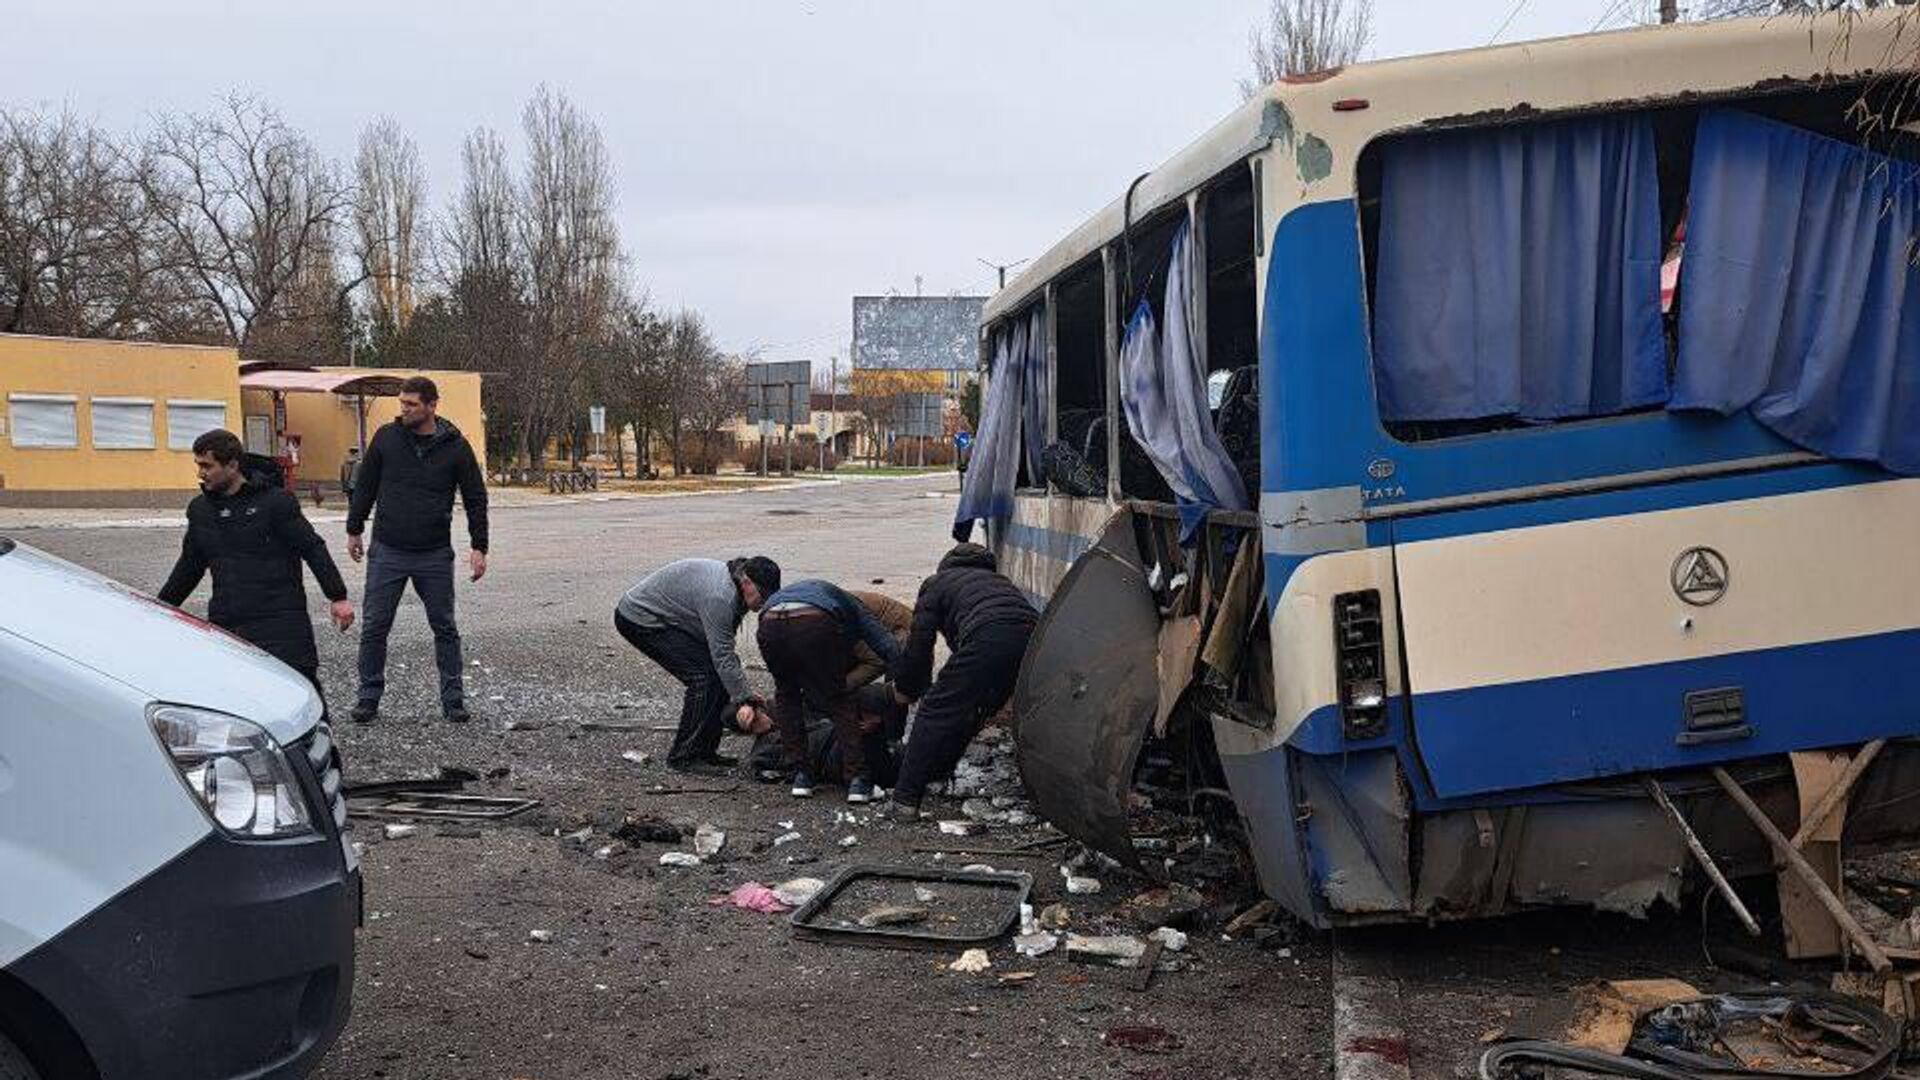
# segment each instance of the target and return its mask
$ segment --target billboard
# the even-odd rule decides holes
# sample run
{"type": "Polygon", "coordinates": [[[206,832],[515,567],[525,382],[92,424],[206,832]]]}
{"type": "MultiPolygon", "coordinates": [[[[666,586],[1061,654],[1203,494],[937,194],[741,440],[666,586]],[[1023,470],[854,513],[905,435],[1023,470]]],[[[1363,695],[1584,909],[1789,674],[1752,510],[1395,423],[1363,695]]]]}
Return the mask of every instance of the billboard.
{"type": "Polygon", "coordinates": [[[985,297],[975,296],[934,297],[858,296],[853,298],[852,362],[855,370],[971,371],[978,367],[978,330],[985,297]]]}
{"type": "Polygon", "coordinates": [[[749,364],[745,366],[747,397],[747,420],[751,423],[767,421],[777,424],[805,425],[810,419],[810,362],[749,364]]]}
{"type": "Polygon", "coordinates": [[[944,430],[944,398],[938,393],[914,393],[908,392],[897,395],[892,428],[895,434],[904,437],[941,437],[944,430]]]}

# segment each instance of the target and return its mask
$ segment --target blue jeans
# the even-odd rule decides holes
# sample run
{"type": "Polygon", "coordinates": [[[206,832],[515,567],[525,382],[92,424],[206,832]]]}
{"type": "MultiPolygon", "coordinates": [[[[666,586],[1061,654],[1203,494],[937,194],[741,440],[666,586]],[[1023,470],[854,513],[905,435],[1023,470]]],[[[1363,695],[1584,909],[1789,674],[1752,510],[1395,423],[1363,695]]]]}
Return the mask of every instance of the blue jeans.
{"type": "Polygon", "coordinates": [[[409,581],[426,609],[427,620],[434,637],[442,711],[464,707],[461,637],[455,621],[454,554],[450,547],[428,552],[401,551],[376,544],[369,548],[363,602],[363,619],[358,658],[359,687],[357,701],[360,706],[377,707],[384,691],[388,638],[399,603],[409,581]]]}

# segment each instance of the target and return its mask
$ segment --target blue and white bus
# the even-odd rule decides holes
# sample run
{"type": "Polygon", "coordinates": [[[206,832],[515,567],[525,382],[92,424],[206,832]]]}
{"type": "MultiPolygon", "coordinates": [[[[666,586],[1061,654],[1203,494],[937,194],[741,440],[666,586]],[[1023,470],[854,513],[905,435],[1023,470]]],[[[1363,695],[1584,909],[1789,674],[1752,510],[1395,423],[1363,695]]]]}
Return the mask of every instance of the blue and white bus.
{"type": "Polygon", "coordinates": [[[1899,15],[1745,20],[1574,37],[1359,66],[1271,86],[1063,239],[987,304],[980,337],[988,393],[955,533],[982,522],[1005,571],[1047,610],[1015,698],[1022,769],[1044,813],[1067,831],[1131,863],[1127,790],[1148,737],[1207,735],[1270,896],[1317,926],[1488,915],[1558,903],[1640,913],[1696,880],[1681,831],[1649,795],[1655,778],[1729,874],[1763,873],[1774,864],[1767,842],[1711,774],[1723,766],[1788,833],[1826,777],[1866,746],[1877,756],[1848,790],[1843,839],[1852,853],[1914,842],[1920,715],[1920,446],[1920,290],[1908,301],[1920,228],[1920,125],[1907,123],[1916,31],[1899,15]]]}

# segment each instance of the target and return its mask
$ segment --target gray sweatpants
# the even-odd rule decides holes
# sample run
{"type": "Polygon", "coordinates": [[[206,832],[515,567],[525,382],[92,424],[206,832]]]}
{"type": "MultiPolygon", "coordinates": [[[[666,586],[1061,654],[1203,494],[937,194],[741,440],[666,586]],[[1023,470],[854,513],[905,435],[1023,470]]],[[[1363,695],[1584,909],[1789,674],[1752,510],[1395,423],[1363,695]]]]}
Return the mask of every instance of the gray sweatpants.
{"type": "Polygon", "coordinates": [[[409,581],[423,604],[435,641],[435,659],[439,674],[440,700],[443,711],[464,705],[461,638],[455,621],[454,554],[450,547],[426,552],[396,550],[375,544],[368,551],[363,604],[363,619],[358,658],[359,686],[357,704],[377,708],[384,691],[388,638],[401,597],[409,581]]]}

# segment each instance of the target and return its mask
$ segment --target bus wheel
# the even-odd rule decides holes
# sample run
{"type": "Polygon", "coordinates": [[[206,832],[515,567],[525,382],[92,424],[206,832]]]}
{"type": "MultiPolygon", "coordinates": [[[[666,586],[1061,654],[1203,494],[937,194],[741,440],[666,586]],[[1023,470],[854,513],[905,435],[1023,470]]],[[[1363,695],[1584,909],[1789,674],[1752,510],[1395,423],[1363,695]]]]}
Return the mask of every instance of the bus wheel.
{"type": "Polygon", "coordinates": [[[27,1059],[24,1054],[4,1033],[0,1031],[0,1080],[43,1080],[42,1075],[27,1059]]]}

